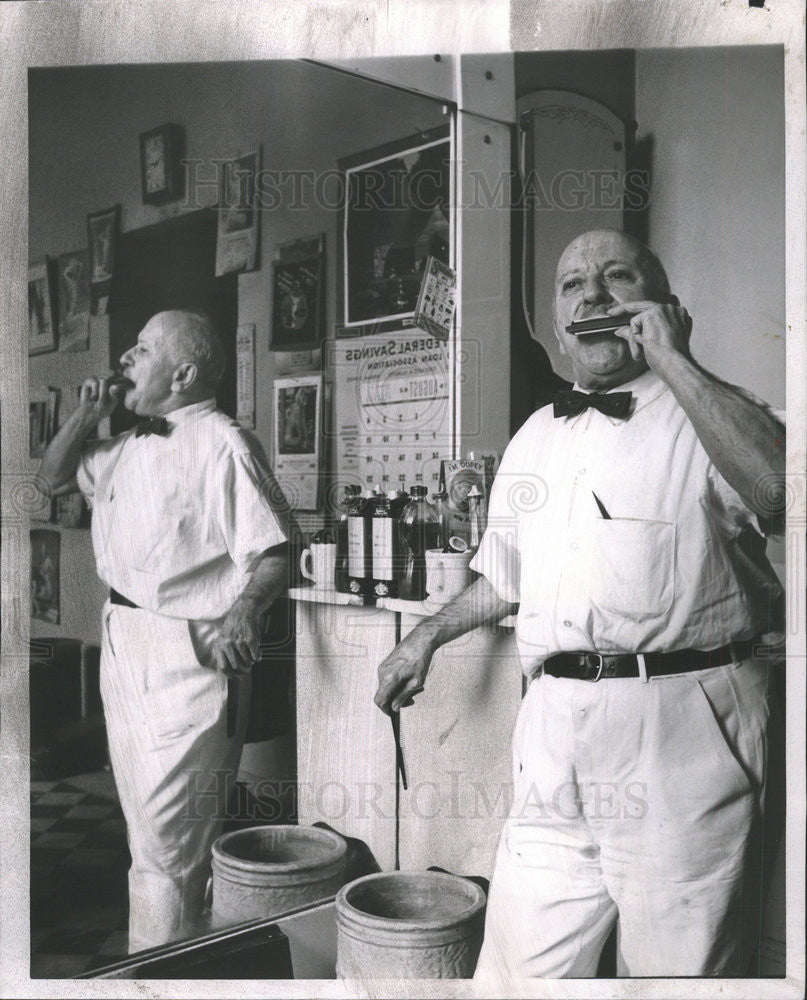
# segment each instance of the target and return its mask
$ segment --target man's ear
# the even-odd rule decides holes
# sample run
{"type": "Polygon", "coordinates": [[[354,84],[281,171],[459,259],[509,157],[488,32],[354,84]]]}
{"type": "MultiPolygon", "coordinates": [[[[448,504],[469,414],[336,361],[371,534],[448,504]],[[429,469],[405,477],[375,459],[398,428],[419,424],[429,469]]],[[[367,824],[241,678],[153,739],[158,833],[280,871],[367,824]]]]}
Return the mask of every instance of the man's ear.
{"type": "Polygon", "coordinates": [[[680,302],[678,298],[675,294],[671,293],[667,297],[667,303],[676,306],[680,306],[680,302]]]}
{"type": "Polygon", "coordinates": [[[173,373],[172,380],[172,391],[177,392],[183,392],[190,388],[196,381],[198,377],[198,370],[196,365],[191,362],[184,362],[176,367],[173,373]]]}

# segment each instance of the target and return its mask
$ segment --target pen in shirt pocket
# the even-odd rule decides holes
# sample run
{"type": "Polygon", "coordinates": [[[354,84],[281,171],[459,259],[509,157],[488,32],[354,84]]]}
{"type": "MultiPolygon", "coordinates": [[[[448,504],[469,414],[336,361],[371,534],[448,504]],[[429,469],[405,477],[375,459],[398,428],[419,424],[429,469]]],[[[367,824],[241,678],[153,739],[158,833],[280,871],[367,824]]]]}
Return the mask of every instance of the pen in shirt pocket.
{"type": "Polygon", "coordinates": [[[592,494],[603,518],[610,521],[611,517],[607,510],[597,495],[592,490],[592,494]]]}

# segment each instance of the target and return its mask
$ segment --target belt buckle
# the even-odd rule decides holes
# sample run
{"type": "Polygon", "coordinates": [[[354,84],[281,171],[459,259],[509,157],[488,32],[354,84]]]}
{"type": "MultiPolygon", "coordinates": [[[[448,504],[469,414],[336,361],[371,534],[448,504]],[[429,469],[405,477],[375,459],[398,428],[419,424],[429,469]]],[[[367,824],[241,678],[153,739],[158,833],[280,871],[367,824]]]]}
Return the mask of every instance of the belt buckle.
{"type": "Polygon", "coordinates": [[[586,675],[580,675],[582,680],[593,683],[598,682],[602,675],[604,667],[604,659],[602,653],[591,652],[583,653],[585,661],[585,670],[593,670],[596,663],[596,673],[594,676],[586,675]],[[596,658],[595,662],[591,661],[596,658]]]}

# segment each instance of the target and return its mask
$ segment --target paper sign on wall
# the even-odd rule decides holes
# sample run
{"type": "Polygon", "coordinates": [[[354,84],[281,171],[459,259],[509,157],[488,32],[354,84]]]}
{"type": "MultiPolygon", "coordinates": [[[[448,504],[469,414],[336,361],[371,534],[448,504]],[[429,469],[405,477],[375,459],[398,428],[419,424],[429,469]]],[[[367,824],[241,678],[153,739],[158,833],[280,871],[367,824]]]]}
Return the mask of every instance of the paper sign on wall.
{"type": "Polygon", "coordinates": [[[237,420],[242,426],[248,429],[255,429],[255,324],[244,324],[237,327],[236,346],[237,420]]]}
{"type": "Polygon", "coordinates": [[[317,510],[321,444],[322,398],[322,376],[318,374],[276,379],[274,383],[274,447],[273,466],[276,478],[293,510],[317,510]]]}

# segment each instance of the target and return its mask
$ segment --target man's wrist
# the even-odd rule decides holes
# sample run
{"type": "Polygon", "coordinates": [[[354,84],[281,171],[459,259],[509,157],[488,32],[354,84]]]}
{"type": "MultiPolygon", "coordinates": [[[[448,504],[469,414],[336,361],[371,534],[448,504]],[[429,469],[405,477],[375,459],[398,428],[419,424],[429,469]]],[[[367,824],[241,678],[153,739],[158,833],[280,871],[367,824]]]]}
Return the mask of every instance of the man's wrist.
{"type": "Polygon", "coordinates": [[[645,347],[645,359],[650,369],[674,390],[680,380],[686,377],[686,372],[694,366],[691,357],[686,356],[676,349],[666,346],[660,349],[656,346],[652,355],[652,362],[645,347]]]}
{"type": "Polygon", "coordinates": [[[665,358],[664,363],[656,368],[657,373],[671,388],[679,403],[684,404],[688,397],[700,396],[713,382],[708,373],[690,356],[673,350],[669,358],[665,358]]]}
{"type": "Polygon", "coordinates": [[[256,618],[260,616],[266,608],[265,599],[260,595],[254,595],[247,593],[242,593],[235,600],[230,610],[230,615],[237,615],[242,618],[256,618]]]}
{"type": "Polygon", "coordinates": [[[65,422],[65,426],[81,437],[89,434],[96,428],[100,421],[100,419],[96,413],[85,411],[80,407],[72,411],[65,422]]]}
{"type": "Polygon", "coordinates": [[[426,619],[420,623],[417,629],[410,633],[419,642],[424,653],[433,656],[443,643],[440,637],[440,628],[437,624],[428,619],[426,619]]]}

